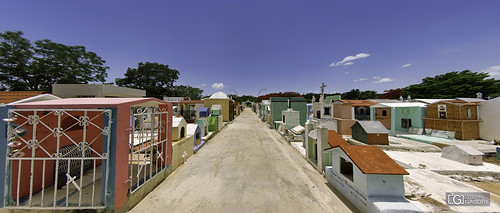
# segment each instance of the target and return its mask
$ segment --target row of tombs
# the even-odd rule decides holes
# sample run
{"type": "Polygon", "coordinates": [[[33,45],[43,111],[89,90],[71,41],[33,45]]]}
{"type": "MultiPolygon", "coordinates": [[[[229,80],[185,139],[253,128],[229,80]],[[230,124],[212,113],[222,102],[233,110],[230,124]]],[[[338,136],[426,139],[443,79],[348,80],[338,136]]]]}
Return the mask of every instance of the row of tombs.
{"type": "Polygon", "coordinates": [[[226,124],[222,104],[212,104],[208,106],[197,107],[194,111],[196,119],[185,120],[181,115],[181,110],[174,112],[172,103],[153,98],[68,98],[10,105],[1,107],[0,134],[8,136],[0,139],[8,146],[0,146],[0,171],[5,178],[0,178],[0,190],[3,200],[0,207],[11,209],[103,209],[113,211],[125,211],[139,202],[144,196],[195,153],[226,124]]]}
{"type": "MultiPolygon", "coordinates": [[[[306,151],[306,159],[320,172],[324,172],[327,181],[347,198],[360,212],[376,212],[393,211],[420,212],[419,208],[415,206],[405,199],[403,175],[407,175],[407,171],[396,163],[377,146],[351,146],[337,133],[338,129],[337,122],[331,119],[312,119],[306,120],[306,108],[305,99],[301,97],[292,97],[288,98],[280,97],[271,97],[270,100],[265,100],[255,106],[254,110],[269,127],[275,130],[291,142],[302,141],[306,151]]],[[[386,137],[389,132],[384,128],[386,137]]]]}
{"type": "MultiPolygon", "coordinates": [[[[373,144],[382,145],[389,145],[389,135],[403,134],[428,135],[432,137],[446,138],[451,140],[462,139],[479,139],[479,119],[480,99],[432,100],[426,99],[429,103],[405,101],[401,100],[388,103],[363,100],[342,100],[334,97],[324,98],[322,93],[319,103],[313,98],[313,104],[307,104],[303,97],[272,97],[254,105],[253,110],[263,122],[286,138],[290,142],[301,142],[305,150],[305,157],[319,172],[324,173],[327,181],[339,191],[362,212],[376,212],[393,211],[420,212],[420,209],[406,200],[404,189],[404,175],[408,175],[407,171],[391,159],[386,153],[376,146],[368,146],[373,144]],[[349,145],[341,135],[348,135],[354,139],[368,145],[349,145]]],[[[444,147],[442,157],[472,165],[481,165],[483,153],[476,151],[472,155],[467,152],[467,156],[460,154],[462,149],[472,149],[472,147],[462,147],[458,145],[444,147]]],[[[486,108],[486,102],[482,106],[483,112],[486,108]]],[[[487,103],[497,103],[499,99],[487,103]]]]}

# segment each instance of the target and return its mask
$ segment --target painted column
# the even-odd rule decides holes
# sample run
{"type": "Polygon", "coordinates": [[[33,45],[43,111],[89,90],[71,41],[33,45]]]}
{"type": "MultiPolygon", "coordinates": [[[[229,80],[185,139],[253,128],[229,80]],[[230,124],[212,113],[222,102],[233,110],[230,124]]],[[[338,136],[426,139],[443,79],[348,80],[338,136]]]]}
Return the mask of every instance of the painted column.
{"type": "Polygon", "coordinates": [[[371,121],[375,121],[376,119],[375,115],[376,109],[377,108],[371,107],[370,108],[370,119],[371,121]]]}
{"type": "MultiPolygon", "coordinates": [[[[5,191],[5,187],[10,187],[5,185],[9,183],[8,178],[9,180],[10,176],[7,171],[6,173],[6,161],[7,145],[6,147],[7,141],[7,122],[3,121],[4,118],[8,118],[8,110],[14,108],[11,106],[2,106],[4,107],[0,107],[0,145],[0,159],[0,198],[3,198],[0,202],[0,208],[4,208],[5,191]]],[[[10,193],[8,193],[8,196],[10,196],[10,193]]]]}
{"type": "MultiPolygon", "coordinates": [[[[107,177],[107,187],[105,188],[105,184],[101,184],[101,200],[107,208],[114,208],[115,179],[115,170],[113,165],[116,165],[116,144],[117,128],[116,130],[117,116],[116,118],[117,110],[115,109],[109,109],[111,114],[107,115],[106,112],[103,117],[103,126],[108,126],[108,135],[103,135],[102,140],[102,152],[108,154],[108,162],[102,162],[102,174],[107,177]],[[109,142],[110,143],[108,146],[108,137],[110,137],[109,142]],[[111,116],[111,123],[108,121],[111,116]]],[[[105,177],[101,179],[106,181],[105,177]]]]}
{"type": "Polygon", "coordinates": [[[114,187],[115,185],[114,192],[114,211],[120,211],[124,210],[127,202],[128,184],[128,174],[129,150],[130,110],[130,105],[124,105],[126,104],[117,106],[116,121],[116,141],[111,141],[111,148],[115,147],[115,160],[114,164],[111,164],[111,168],[113,165],[116,167],[109,169],[115,170],[114,187]]]}
{"type": "Polygon", "coordinates": [[[395,107],[391,107],[391,136],[395,136],[396,124],[396,112],[395,107]]]}

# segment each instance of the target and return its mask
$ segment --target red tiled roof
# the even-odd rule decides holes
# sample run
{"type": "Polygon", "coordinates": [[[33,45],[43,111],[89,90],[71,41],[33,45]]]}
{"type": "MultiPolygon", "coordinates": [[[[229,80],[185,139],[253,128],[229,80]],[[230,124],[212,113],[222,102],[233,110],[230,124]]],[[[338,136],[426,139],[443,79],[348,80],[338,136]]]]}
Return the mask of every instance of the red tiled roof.
{"type": "Polygon", "coordinates": [[[377,104],[373,102],[368,100],[346,100],[340,99],[342,100],[337,100],[339,101],[346,104],[350,104],[354,107],[363,106],[367,106],[365,107],[377,104]]]}
{"type": "Polygon", "coordinates": [[[204,100],[183,100],[178,102],[180,104],[195,104],[204,103],[204,100]]]}
{"type": "MultiPolygon", "coordinates": [[[[334,130],[328,130],[328,142],[331,147],[331,148],[336,147],[343,145],[345,146],[350,145],[334,130]]],[[[330,149],[329,147],[328,149],[330,149]]]]}
{"type": "Polygon", "coordinates": [[[338,133],[333,130],[328,130],[328,142],[332,147],[324,150],[334,149],[338,147],[343,150],[346,154],[356,165],[364,174],[377,174],[400,175],[407,175],[409,174],[405,169],[400,166],[393,160],[382,150],[378,146],[358,145],[351,145],[346,142],[338,133]]]}
{"type": "Polygon", "coordinates": [[[39,95],[49,93],[45,91],[1,91],[0,94],[0,103],[5,104],[11,103],[16,101],[39,95]]]}

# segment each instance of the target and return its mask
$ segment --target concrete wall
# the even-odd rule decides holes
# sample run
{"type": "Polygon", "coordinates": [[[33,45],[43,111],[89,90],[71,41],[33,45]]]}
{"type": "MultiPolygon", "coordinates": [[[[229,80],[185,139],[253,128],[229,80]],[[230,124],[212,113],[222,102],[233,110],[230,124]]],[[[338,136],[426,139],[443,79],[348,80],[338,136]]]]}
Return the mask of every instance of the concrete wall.
{"type": "Polygon", "coordinates": [[[404,198],[405,194],[404,183],[403,175],[393,175],[371,174],[367,174],[367,196],[397,197],[404,198]]]}
{"type": "Polygon", "coordinates": [[[448,159],[462,163],[470,165],[481,165],[483,164],[482,157],[481,155],[471,155],[465,152],[456,146],[452,145],[453,146],[448,146],[443,148],[442,157],[448,159]]]}
{"type": "Polygon", "coordinates": [[[313,102],[313,117],[318,118],[317,115],[319,111],[320,114],[320,116],[319,118],[333,118],[334,116],[334,104],[332,103],[315,102],[314,104],[313,102]],[[329,108],[329,111],[325,111],[325,108],[329,108]],[[326,112],[328,113],[325,113],[326,112]]]}
{"type": "MultiPolygon", "coordinates": [[[[345,153],[339,146],[330,151],[332,160],[331,159],[332,168],[338,177],[337,178],[341,180],[344,184],[348,184],[351,186],[345,186],[340,187],[345,189],[340,191],[347,191],[351,192],[352,190],[356,191],[356,194],[365,196],[362,200],[366,200],[368,187],[367,184],[367,179],[366,175],[362,173],[356,165],[345,153]],[[352,181],[340,173],[340,156],[347,161],[351,162],[353,165],[353,179],[352,181]]],[[[346,196],[347,198],[346,194],[342,193],[346,196]]]]}
{"type": "Polygon", "coordinates": [[[368,143],[368,139],[366,131],[358,124],[356,123],[351,127],[352,131],[352,138],[359,141],[364,143],[368,143]]]}
{"type": "MultiPolygon", "coordinates": [[[[280,102],[274,101],[272,102],[271,103],[271,119],[269,123],[274,126],[274,122],[277,121],[282,121],[281,112],[284,110],[288,109],[288,102],[280,102]]],[[[295,102],[291,101],[291,107],[292,109],[300,112],[300,125],[303,126],[305,125],[307,115],[307,111],[306,102],[295,102]]]]}
{"type": "Polygon", "coordinates": [[[483,121],[479,123],[480,138],[487,140],[491,140],[500,139],[500,132],[497,127],[500,127],[500,115],[499,111],[500,107],[500,98],[496,98],[494,99],[482,102],[479,107],[479,119],[483,121]]]}
{"type": "Polygon", "coordinates": [[[349,119],[353,119],[353,110],[351,105],[349,104],[335,103],[334,106],[334,118],[349,119]]]}
{"type": "Polygon", "coordinates": [[[349,119],[336,119],[337,121],[338,126],[338,130],[337,132],[342,135],[352,135],[352,132],[351,127],[356,121],[357,120],[349,119]]]}
{"type": "Polygon", "coordinates": [[[291,111],[286,110],[282,111],[282,118],[285,118],[284,124],[285,122],[285,128],[288,129],[294,128],[295,126],[300,125],[300,113],[301,112],[292,110],[292,111],[291,111]]]}
{"type": "Polygon", "coordinates": [[[194,141],[194,135],[190,135],[182,139],[172,143],[172,149],[173,151],[172,156],[172,170],[174,170],[180,166],[184,161],[182,157],[185,151],[187,155],[186,159],[192,156],[194,152],[193,139],[194,141]]]}

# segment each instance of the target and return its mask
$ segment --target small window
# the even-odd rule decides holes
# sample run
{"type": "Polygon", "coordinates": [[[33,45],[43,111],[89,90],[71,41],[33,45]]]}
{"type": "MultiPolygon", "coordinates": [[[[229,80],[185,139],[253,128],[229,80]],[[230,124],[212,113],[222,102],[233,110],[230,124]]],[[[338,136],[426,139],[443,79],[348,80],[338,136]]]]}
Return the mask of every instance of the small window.
{"type": "Polygon", "coordinates": [[[319,118],[317,119],[321,118],[321,111],[317,111],[316,114],[316,118],[319,118]]]}
{"type": "Polygon", "coordinates": [[[470,118],[472,117],[472,112],[471,108],[467,108],[467,117],[470,118]]]}
{"type": "Polygon", "coordinates": [[[365,110],[362,108],[360,108],[359,113],[360,115],[364,115],[365,114],[365,110]]]}
{"type": "Polygon", "coordinates": [[[402,119],[401,120],[401,128],[407,128],[412,127],[411,123],[411,119],[404,118],[402,119]]]}
{"type": "Polygon", "coordinates": [[[353,181],[353,164],[350,162],[341,157],[340,158],[340,173],[350,180],[353,181]]]}
{"type": "Polygon", "coordinates": [[[439,114],[439,118],[442,119],[446,119],[446,111],[440,111],[439,114]]]}
{"type": "Polygon", "coordinates": [[[282,122],[285,123],[286,123],[285,119],[285,115],[283,115],[282,118],[282,122]]]}
{"type": "Polygon", "coordinates": [[[387,116],[387,110],[382,110],[382,116],[387,116]]]}
{"type": "Polygon", "coordinates": [[[331,110],[331,107],[324,107],[324,115],[331,115],[331,112],[330,114],[331,110]]]}
{"type": "Polygon", "coordinates": [[[180,134],[180,138],[184,138],[185,136],[185,128],[183,127],[181,127],[180,134]]]}

